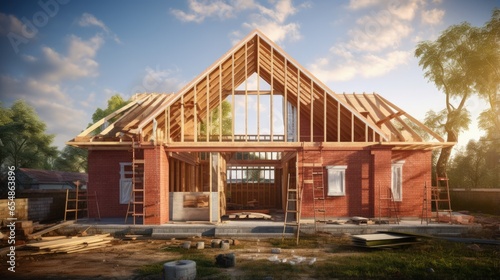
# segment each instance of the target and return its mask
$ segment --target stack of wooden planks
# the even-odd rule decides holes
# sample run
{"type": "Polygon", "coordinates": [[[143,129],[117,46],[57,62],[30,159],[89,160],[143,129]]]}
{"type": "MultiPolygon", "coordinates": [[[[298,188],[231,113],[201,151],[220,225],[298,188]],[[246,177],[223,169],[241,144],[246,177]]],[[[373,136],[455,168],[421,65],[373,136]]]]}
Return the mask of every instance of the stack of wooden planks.
{"type": "Polygon", "coordinates": [[[64,253],[70,254],[74,253],[110,246],[111,242],[114,238],[109,235],[111,234],[101,234],[99,235],[86,236],[78,237],[68,237],[62,236],[46,237],[42,237],[42,241],[32,242],[26,245],[26,248],[38,251],[34,254],[64,253]]]}
{"type": "Polygon", "coordinates": [[[352,239],[353,245],[362,247],[373,248],[382,248],[404,246],[413,244],[418,243],[417,236],[408,234],[403,234],[392,232],[388,233],[380,232],[381,233],[368,234],[356,235],[352,235],[352,239]]]}

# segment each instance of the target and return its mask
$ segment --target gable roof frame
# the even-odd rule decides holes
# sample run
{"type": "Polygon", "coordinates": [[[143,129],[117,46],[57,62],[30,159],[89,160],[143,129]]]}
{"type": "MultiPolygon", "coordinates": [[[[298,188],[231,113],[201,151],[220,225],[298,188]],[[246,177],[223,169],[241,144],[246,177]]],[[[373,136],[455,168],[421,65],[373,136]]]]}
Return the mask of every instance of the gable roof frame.
{"type": "MultiPolygon", "coordinates": [[[[235,52],[250,42],[255,38],[262,40],[278,52],[288,62],[286,68],[291,64],[297,69],[299,74],[304,74],[311,82],[319,86],[331,98],[332,98],[351,113],[352,116],[360,120],[369,127],[385,141],[389,141],[389,136],[379,127],[371,122],[346,102],[336,96],[336,94],[328,87],[320,81],[305,68],[301,66],[298,62],[288,55],[282,49],[263,34],[263,33],[256,29],[248,35],[205,70],[189,83],[187,84],[180,90],[167,102],[157,108],[147,117],[142,120],[135,129],[131,129],[130,132],[137,134],[141,133],[144,128],[152,123],[154,119],[155,119],[174,103],[179,101],[183,95],[189,92],[193,87],[199,83],[209,75],[218,69],[223,62],[232,58],[235,52]]],[[[247,80],[250,74],[246,73],[245,77],[247,80]]],[[[301,75],[298,75],[297,79],[301,79],[301,75]]],[[[257,45],[258,49],[261,46],[257,45]]],[[[256,63],[260,63],[258,60],[256,63]]],[[[261,75],[259,78],[263,78],[261,75]]]]}

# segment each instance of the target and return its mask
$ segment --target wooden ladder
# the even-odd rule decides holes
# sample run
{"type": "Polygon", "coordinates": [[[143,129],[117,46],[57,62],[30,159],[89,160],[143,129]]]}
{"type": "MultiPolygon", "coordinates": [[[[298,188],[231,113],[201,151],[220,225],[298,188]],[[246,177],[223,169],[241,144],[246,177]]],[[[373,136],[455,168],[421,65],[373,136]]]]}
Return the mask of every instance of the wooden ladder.
{"type": "Polygon", "coordinates": [[[296,176],[289,173],[287,181],[287,188],[286,205],[285,210],[283,232],[282,237],[282,241],[284,241],[287,226],[296,227],[296,244],[300,243],[299,242],[300,228],[300,219],[301,197],[301,193],[298,187],[296,176]]]}
{"type": "Polygon", "coordinates": [[[387,213],[388,222],[389,224],[392,220],[395,224],[399,224],[399,210],[395,200],[394,199],[393,193],[391,187],[387,187],[386,193],[385,197],[382,193],[381,187],[379,184],[379,201],[380,199],[379,206],[380,206],[379,213],[379,223],[381,223],[382,209],[387,213]]]}
{"type": "Polygon", "coordinates": [[[436,217],[438,224],[440,221],[440,217],[439,211],[447,212],[449,217],[449,223],[452,223],[452,213],[450,196],[449,189],[449,185],[447,176],[443,177],[439,177],[436,173],[436,185],[432,187],[432,198],[431,198],[434,203],[435,208],[436,212],[436,217]]]}
{"type": "Polygon", "coordinates": [[[133,219],[133,223],[135,226],[137,218],[142,218],[142,223],[144,223],[145,211],[145,193],[144,170],[144,159],[136,159],[136,148],[134,147],[132,151],[132,182],[130,198],[127,209],[127,213],[125,219],[126,224],[130,215],[133,219]]]}
{"type": "Polygon", "coordinates": [[[424,219],[427,225],[428,223],[429,225],[429,218],[428,214],[429,208],[428,193],[427,180],[424,184],[423,203],[422,207],[421,224],[423,224],[424,219]]]}
{"type": "Polygon", "coordinates": [[[80,212],[85,212],[89,219],[88,204],[88,198],[86,190],[81,190],[80,184],[78,181],[74,192],[69,189],[66,190],[66,197],[65,206],[64,221],[66,221],[68,217],[68,213],[74,213],[74,220],[78,220],[78,216],[80,212]]]}
{"type": "Polygon", "coordinates": [[[319,231],[317,225],[320,223],[326,224],[327,220],[326,219],[325,191],[324,184],[324,177],[323,166],[314,166],[310,168],[310,173],[309,180],[304,180],[304,184],[311,184],[313,197],[313,206],[314,216],[315,232],[319,231]]]}

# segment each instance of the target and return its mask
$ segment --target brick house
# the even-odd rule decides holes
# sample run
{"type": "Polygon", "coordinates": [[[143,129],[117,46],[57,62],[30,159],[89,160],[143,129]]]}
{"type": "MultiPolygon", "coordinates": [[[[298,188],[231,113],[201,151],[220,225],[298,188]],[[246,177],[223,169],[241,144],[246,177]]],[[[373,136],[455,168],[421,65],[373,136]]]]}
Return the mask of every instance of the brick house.
{"type": "Polygon", "coordinates": [[[171,221],[220,221],[221,215],[242,210],[260,211],[298,209],[301,219],[317,218],[318,212],[328,218],[356,216],[373,217],[390,215],[390,208],[396,204],[401,217],[420,217],[425,209],[430,212],[430,191],[425,191],[431,184],[431,153],[433,149],[455,144],[445,142],[441,137],[399,108],[378,94],[336,94],[259,31],[255,30],[179,91],[171,94],[145,93],[134,96],[130,103],[93,125],[71,140],[67,144],[88,149],[88,191],[96,191],[100,201],[102,217],[132,217],[136,223],[161,224],[171,221]],[[423,209],[424,200],[429,206],[423,209]]]}

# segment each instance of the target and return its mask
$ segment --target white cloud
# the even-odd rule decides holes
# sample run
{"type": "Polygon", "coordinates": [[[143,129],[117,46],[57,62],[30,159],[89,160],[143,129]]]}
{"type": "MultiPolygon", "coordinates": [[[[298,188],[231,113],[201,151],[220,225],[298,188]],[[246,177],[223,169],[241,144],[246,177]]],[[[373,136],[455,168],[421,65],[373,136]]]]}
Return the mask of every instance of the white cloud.
{"type": "Polygon", "coordinates": [[[51,48],[47,47],[42,47],[43,61],[46,65],[46,69],[43,69],[42,78],[56,82],[65,79],[71,79],[87,77],[94,77],[98,75],[98,63],[95,58],[97,52],[104,42],[103,38],[99,34],[87,40],[83,40],[80,38],[72,35],[69,40],[68,53],[66,56],[57,52],[51,48]]]}
{"type": "Polygon", "coordinates": [[[380,0],[352,0],[346,8],[350,10],[358,10],[365,9],[364,14],[357,19],[354,26],[347,33],[348,37],[332,46],[325,56],[317,58],[315,62],[309,65],[310,71],[323,81],[346,81],[357,77],[370,78],[381,76],[393,71],[410,60],[412,53],[403,43],[411,42],[419,36],[418,32],[425,32],[425,30],[415,31],[413,27],[416,16],[422,14],[422,21],[435,24],[442,19],[443,14],[438,10],[425,13],[421,12],[427,4],[425,0],[393,1],[389,2],[380,0]]]}
{"type": "MultiPolygon", "coordinates": [[[[188,11],[176,9],[171,9],[170,13],[183,22],[193,22],[200,23],[209,18],[217,18],[220,20],[225,20],[239,16],[243,11],[247,12],[247,20],[243,23],[243,27],[249,29],[258,29],[265,33],[269,38],[278,43],[287,40],[295,41],[301,39],[300,30],[300,25],[295,22],[286,22],[290,17],[295,14],[301,9],[310,7],[308,1],[297,6],[294,6],[292,0],[285,0],[269,1],[269,5],[260,4],[255,1],[235,0],[219,0],[215,1],[199,0],[190,0],[188,6],[188,11]]],[[[235,31],[230,34],[233,43],[238,42],[242,36],[240,32],[235,31]]]]}
{"type": "Polygon", "coordinates": [[[108,35],[112,37],[115,42],[120,43],[121,43],[121,41],[117,35],[113,33],[107,25],[102,21],[98,19],[93,15],[88,13],[84,13],[80,18],[78,21],[78,24],[83,27],[95,26],[100,28],[101,29],[108,35]]]}
{"type": "Polygon", "coordinates": [[[379,51],[389,47],[397,47],[402,40],[410,35],[412,29],[409,22],[399,20],[395,17],[387,13],[383,13],[376,16],[365,16],[357,20],[357,26],[348,32],[351,38],[347,44],[348,48],[349,48],[361,51],[379,51]]]}
{"type": "MultiPolygon", "coordinates": [[[[235,6],[229,4],[224,1],[220,0],[215,1],[193,0],[189,0],[189,8],[190,12],[185,12],[181,10],[175,9],[171,9],[170,12],[178,19],[184,22],[195,22],[199,23],[203,21],[208,17],[216,17],[222,20],[234,17],[235,6]]],[[[247,7],[251,7],[249,2],[246,6],[242,6],[243,8],[247,7]]],[[[237,4],[239,4],[243,1],[236,1],[237,4]]]]}
{"type": "Polygon", "coordinates": [[[10,76],[0,76],[0,92],[7,93],[5,97],[6,101],[24,99],[30,105],[35,108],[37,113],[47,126],[47,133],[52,134],[56,134],[54,144],[61,148],[65,145],[63,144],[80,132],[87,124],[89,117],[86,112],[75,105],[73,101],[60,85],[30,78],[21,78],[17,79],[10,76]]]}
{"type": "Polygon", "coordinates": [[[350,9],[354,10],[361,9],[377,5],[381,3],[381,0],[350,0],[348,7],[350,9]]]}
{"type": "Polygon", "coordinates": [[[2,13],[0,13],[0,35],[6,35],[10,33],[11,32],[18,34],[23,34],[23,24],[18,18],[13,15],[9,15],[2,13]]]}
{"type": "Polygon", "coordinates": [[[445,12],[444,10],[436,9],[437,8],[430,10],[426,10],[422,11],[421,19],[423,23],[425,23],[431,25],[436,25],[442,23],[442,22],[445,12]]]}
{"type": "Polygon", "coordinates": [[[399,66],[407,63],[411,57],[411,53],[407,51],[393,51],[383,54],[376,55],[374,54],[367,54],[356,57],[347,57],[336,59],[338,60],[323,58],[319,59],[307,67],[318,79],[324,82],[341,81],[345,81],[350,80],[356,77],[371,78],[381,76],[390,72],[399,66]]]}
{"type": "Polygon", "coordinates": [[[139,84],[132,88],[131,94],[147,92],[167,93],[176,92],[182,88],[187,82],[181,79],[179,73],[180,73],[178,69],[162,69],[158,66],[156,66],[156,70],[150,67],[146,67],[144,76],[139,83],[139,84]]]}

